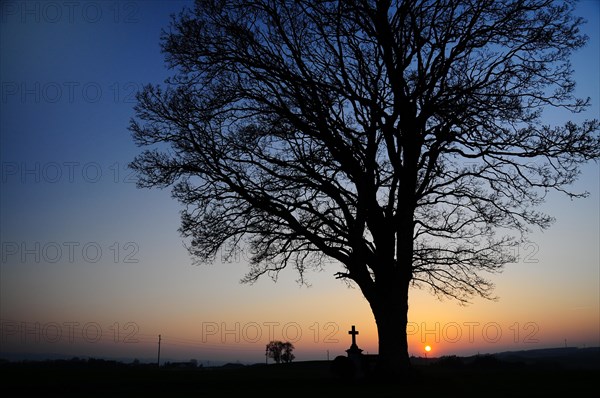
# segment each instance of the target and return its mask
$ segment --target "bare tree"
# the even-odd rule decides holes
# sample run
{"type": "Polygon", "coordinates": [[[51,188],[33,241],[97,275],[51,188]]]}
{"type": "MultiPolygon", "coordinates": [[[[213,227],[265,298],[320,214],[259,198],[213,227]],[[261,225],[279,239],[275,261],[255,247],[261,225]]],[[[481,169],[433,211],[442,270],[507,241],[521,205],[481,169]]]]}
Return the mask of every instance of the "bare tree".
{"type": "Polygon", "coordinates": [[[475,295],[493,299],[492,286],[485,273],[498,271],[512,259],[511,247],[523,241],[532,225],[547,229],[553,218],[536,210],[549,190],[557,190],[577,198],[586,194],[567,191],[583,162],[599,159],[598,120],[554,126],[543,125],[542,110],[555,107],[581,113],[589,102],[574,97],[574,83],[568,57],[588,39],[578,31],[583,21],[573,15],[574,3],[545,0],[451,0],[361,1],[205,0],[176,16],[161,40],[167,62],[174,71],[165,88],[149,85],[138,95],[137,116],[129,125],[138,146],[151,146],[134,160],[131,166],[141,173],[140,187],[173,187],[173,196],[183,203],[181,234],[190,239],[190,252],[199,263],[212,262],[219,250],[251,249],[250,269],[244,281],[251,282],[265,274],[273,276],[290,265],[303,277],[307,269],[324,267],[333,260],[341,266],[335,276],[358,286],[371,307],[378,327],[380,372],[398,374],[409,366],[406,332],[409,287],[427,286],[436,294],[466,302],[475,295]]]}

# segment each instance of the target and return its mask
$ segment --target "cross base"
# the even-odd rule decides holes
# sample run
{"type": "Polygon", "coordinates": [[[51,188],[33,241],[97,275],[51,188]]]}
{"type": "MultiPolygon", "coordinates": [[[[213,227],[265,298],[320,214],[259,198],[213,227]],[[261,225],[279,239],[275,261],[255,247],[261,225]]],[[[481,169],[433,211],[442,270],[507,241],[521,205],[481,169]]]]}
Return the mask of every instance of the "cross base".
{"type": "Polygon", "coordinates": [[[349,349],[345,350],[348,354],[348,356],[355,355],[361,355],[361,354],[363,350],[358,348],[359,347],[355,344],[352,344],[349,349]]]}

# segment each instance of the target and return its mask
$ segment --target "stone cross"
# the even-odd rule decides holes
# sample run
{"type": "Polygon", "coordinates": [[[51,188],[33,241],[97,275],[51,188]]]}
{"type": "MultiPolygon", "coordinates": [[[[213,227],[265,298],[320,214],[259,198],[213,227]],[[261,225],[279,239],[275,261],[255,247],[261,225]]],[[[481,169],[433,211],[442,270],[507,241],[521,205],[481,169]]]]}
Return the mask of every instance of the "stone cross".
{"type": "Polygon", "coordinates": [[[359,333],[359,332],[355,330],[355,325],[352,325],[351,330],[352,331],[348,331],[348,334],[352,335],[352,346],[356,346],[356,335],[360,334],[359,333]]]}

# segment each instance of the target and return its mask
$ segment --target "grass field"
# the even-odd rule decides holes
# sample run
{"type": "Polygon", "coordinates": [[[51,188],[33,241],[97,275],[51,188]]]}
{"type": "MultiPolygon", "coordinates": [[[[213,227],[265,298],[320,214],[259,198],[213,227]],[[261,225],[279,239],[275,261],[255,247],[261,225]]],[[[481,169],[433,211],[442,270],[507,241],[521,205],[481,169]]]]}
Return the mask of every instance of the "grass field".
{"type": "Polygon", "coordinates": [[[277,396],[284,397],[392,397],[400,396],[485,397],[583,396],[588,396],[588,391],[597,391],[600,384],[600,369],[565,368],[552,363],[514,366],[469,366],[451,367],[432,364],[422,365],[413,365],[413,372],[409,380],[379,380],[368,378],[352,380],[341,380],[334,377],[330,371],[331,361],[313,361],[276,365],[264,365],[195,369],[157,369],[149,366],[105,365],[99,366],[71,364],[66,361],[60,365],[42,362],[3,364],[0,368],[0,376],[2,380],[2,396],[138,397],[142,396],[201,397],[277,396]]]}

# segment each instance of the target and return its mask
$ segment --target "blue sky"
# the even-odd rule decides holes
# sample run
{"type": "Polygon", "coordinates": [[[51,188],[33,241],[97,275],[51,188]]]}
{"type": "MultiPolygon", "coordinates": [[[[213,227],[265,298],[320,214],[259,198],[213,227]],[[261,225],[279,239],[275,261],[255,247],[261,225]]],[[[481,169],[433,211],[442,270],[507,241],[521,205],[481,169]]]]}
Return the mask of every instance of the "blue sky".
{"type": "MultiPolygon", "coordinates": [[[[1,4],[0,48],[1,106],[0,115],[2,176],[0,229],[2,244],[0,290],[3,351],[57,353],[80,355],[153,358],[158,333],[163,334],[165,358],[260,361],[268,332],[297,339],[297,359],[312,359],[342,353],[349,343],[346,332],[352,323],[358,326],[365,349],[376,351],[374,322],[368,306],[357,289],[350,289],[333,278],[334,267],[308,276],[313,287],[298,287],[293,272],[283,272],[277,285],[266,279],[252,286],[238,284],[245,273],[244,255],[233,263],[199,267],[193,265],[178,234],[180,206],[167,191],[137,189],[127,165],[138,152],[126,128],[133,114],[134,92],[146,83],[161,83],[168,75],[159,46],[160,29],[168,26],[169,16],[189,2],[173,1],[5,2],[1,4]]],[[[521,260],[495,278],[500,303],[477,302],[466,308],[433,299],[424,292],[416,291],[411,299],[411,318],[416,324],[435,331],[437,322],[495,322],[502,327],[506,340],[490,345],[490,339],[446,347],[444,352],[466,352],[561,345],[566,337],[571,345],[599,345],[600,326],[599,225],[599,166],[593,163],[584,167],[575,189],[590,191],[589,199],[574,201],[552,193],[543,208],[558,218],[551,230],[532,234],[533,246],[521,247],[521,260]],[[537,326],[535,345],[523,345],[522,334],[534,331],[537,326]]],[[[577,12],[590,20],[583,30],[592,38],[587,47],[573,57],[578,96],[592,98],[592,106],[583,114],[572,116],[553,111],[545,116],[549,124],[600,117],[600,80],[599,1],[583,0],[577,12]]],[[[419,355],[421,339],[413,340],[411,351],[419,355]]]]}

